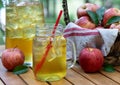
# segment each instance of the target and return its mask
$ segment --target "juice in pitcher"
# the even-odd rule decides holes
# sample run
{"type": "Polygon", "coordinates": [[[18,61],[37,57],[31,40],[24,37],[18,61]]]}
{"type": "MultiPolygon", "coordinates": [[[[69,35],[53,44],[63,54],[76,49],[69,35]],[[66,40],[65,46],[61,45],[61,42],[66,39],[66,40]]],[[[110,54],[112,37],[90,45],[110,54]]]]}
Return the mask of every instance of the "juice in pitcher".
{"type": "Polygon", "coordinates": [[[39,25],[43,25],[44,23],[44,19],[43,6],[42,2],[39,1],[41,0],[19,0],[21,1],[17,0],[16,1],[14,0],[8,0],[8,2],[6,4],[6,48],[12,48],[17,47],[23,51],[25,55],[25,63],[27,63],[31,65],[32,65],[32,48],[33,38],[35,35],[35,28],[36,24],[39,25]]]}

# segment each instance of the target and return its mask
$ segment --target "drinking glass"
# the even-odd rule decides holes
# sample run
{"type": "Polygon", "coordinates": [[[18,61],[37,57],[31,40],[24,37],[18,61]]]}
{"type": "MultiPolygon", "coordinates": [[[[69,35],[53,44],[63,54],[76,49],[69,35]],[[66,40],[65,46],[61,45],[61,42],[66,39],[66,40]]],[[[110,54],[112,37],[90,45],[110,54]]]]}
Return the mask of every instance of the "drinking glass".
{"type": "Polygon", "coordinates": [[[33,40],[33,69],[35,76],[37,80],[46,81],[54,81],[59,80],[66,76],[67,67],[68,68],[69,68],[73,67],[76,61],[76,57],[75,46],[73,42],[69,40],[66,41],[69,42],[70,45],[72,45],[72,48],[74,52],[73,53],[73,58],[68,60],[72,60],[70,61],[72,62],[68,61],[70,62],[67,64],[66,47],[66,43],[67,45],[65,38],[63,36],[63,27],[62,25],[58,25],[56,30],[54,35],[53,32],[54,25],[46,25],[42,27],[37,27],[36,31],[36,35],[33,40]]]}
{"type": "Polygon", "coordinates": [[[28,65],[32,66],[32,48],[33,38],[35,35],[35,26],[36,24],[40,25],[44,24],[44,20],[43,5],[41,1],[42,0],[7,0],[6,3],[6,48],[12,48],[16,47],[22,50],[25,55],[25,63],[30,64],[28,65]]]}

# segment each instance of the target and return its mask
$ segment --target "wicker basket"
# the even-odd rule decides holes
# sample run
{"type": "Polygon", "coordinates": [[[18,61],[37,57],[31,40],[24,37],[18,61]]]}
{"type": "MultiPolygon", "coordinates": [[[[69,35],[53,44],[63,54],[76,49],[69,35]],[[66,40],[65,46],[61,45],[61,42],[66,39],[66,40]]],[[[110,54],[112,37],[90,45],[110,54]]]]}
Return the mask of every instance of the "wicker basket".
{"type": "MultiPolygon", "coordinates": [[[[105,58],[105,63],[114,65],[117,66],[115,65],[120,65],[120,32],[119,32],[114,44],[113,45],[110,50],[110,52],[105,58]]],[[[66,26],[70,21],[68,10],[67,0],[63,0],[62,4],[64,12],[64,19],[66,26]]]]}

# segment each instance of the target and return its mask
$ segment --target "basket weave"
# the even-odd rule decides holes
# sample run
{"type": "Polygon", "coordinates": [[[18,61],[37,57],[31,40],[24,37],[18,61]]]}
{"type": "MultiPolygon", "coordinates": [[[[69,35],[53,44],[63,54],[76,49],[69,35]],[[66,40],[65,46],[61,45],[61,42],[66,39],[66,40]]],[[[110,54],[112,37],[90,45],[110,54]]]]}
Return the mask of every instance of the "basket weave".
{"type": "MultiPolygon", "coordinates": [[[[106,56],[105,55],[105,59],[104,63],[107,64],[111,64],[117,66],[115,65],[120,65],[120,32],[119,32],[117,37],[113,45],[110,50],[109,54],[106,56]]],[[[64,13],[64,20],[66,25],[70,22],[69,13],[67,2],[67,0],[63,0],[62,4],[64,13]]]]}

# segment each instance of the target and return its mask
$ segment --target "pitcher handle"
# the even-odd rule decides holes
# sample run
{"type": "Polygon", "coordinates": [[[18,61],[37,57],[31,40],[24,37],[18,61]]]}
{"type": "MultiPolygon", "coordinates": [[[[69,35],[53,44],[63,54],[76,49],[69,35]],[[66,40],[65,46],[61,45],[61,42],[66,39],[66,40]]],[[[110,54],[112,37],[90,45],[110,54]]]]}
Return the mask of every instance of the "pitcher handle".
{"type": "Polygon", "coordinates": [[[72,58],[71,59],[67,59],[67,69],[69,69],[72,68],[75,64],[76,63],[76,49],[75,49],[75,45],[74,42],[71,40],[70,39],[67,39],[67,45],[69,41],[71,44],[72,45],[72,48],[71,49],[72,49],[72,55],[71,54],[72,58]],[[73,56],[72,55],[73,55],[73,56]]]}

